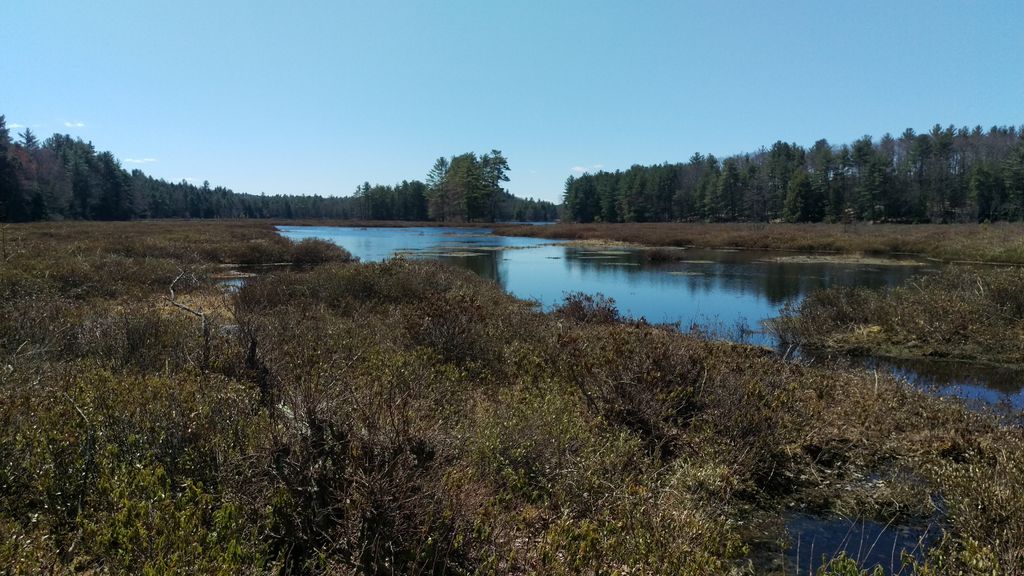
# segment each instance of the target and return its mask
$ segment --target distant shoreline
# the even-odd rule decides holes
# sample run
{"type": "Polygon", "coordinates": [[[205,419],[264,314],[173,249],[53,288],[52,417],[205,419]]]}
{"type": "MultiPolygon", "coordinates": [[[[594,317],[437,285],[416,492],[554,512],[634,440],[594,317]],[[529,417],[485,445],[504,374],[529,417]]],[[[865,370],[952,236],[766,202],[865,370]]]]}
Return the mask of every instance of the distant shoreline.
{"type": "Polygon", "coordinates": [[[688,223],[568,224],[558,223],[545,226],[495,226],[494,234],[505,236],[521,236],[547,239],[591,242],[603,240],[653,248],[677,247],[720,249],[741,249],[881,256],[903,255],[924,257],[946,262],[1015,265],[1024,265],[1024,224],[1012,223],[982,224],[799,224],[729,223],[688,223]]]}

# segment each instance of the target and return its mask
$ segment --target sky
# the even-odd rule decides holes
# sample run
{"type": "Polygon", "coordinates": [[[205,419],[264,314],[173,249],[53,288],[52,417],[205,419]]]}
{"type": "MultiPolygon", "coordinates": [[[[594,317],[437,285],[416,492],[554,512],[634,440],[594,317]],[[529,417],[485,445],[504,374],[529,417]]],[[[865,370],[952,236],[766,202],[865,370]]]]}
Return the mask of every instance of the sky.
{"type": "Polygon", "coordinates": [[[66,132],[114,153],[128,170],[137,168],[168,181],[207,181],[247,193],[349,195],[363,181],[386,184],[425,177],[436,157],[501,149],[510,162],[508,190],[520,196],[559,200],[566,177],[586,171],[625,169],[632,165],[685,161],[696,151],[722,156],[753,151],[779,140],[809,146],[822,137],[835,144],[935,125],[1024,125],[1024,1],[690,1],[426,0],[329,1],[189,0],[159,1],[5,0],[0,3],[0,108],[14,134],[28,126],[40,136],[66,132]]]}

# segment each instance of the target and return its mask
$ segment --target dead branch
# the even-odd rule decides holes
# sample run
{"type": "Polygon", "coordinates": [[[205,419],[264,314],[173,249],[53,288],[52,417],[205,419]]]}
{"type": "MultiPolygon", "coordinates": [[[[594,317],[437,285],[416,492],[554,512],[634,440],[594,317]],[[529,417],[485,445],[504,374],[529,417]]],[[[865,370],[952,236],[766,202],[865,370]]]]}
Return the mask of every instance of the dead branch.
{"type": "Polygon", "coordinates": [[[178,276],[173,280],[169,286],[170,297],[166,300],[175,307],[191,314],[200,319],[203,338],[203,370],[207,367],[209,362],[210,342],[210,333],[206,315],[205,313],[177,301],[173,286],[187,273],[182,269],[178,276]]]}

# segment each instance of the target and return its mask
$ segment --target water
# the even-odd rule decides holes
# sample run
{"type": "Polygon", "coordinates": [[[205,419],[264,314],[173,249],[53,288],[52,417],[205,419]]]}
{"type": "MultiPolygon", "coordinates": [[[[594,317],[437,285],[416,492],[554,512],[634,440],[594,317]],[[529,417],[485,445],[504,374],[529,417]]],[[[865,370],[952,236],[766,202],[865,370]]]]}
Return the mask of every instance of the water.
{"type": "Polygon", "coordinates": [[[1010,413],[1024,411],[1024,374],[1017,370],[1001,367],[929,360],[895,360],[865,359],[866,366],[886,371],[923,389],[930,390],[940,395],[951,395],[964,399],[968,405],[977,408],[1001,407],[1010,413]]]}
{"type": "Polygon", "coordinates": [[[884,524],[866,520],[855,520],[838,517],[826,517],[795,513],[786,518],[786,530],[790,537],[790,543],[786,553],[788,568],[793,574],[814,574],[831,559],[843,554],[854,559],[863,567],[869,569],[880,566],[885,574],[897,574],[902,572],[902,553],[907,553],[919,561],[923,560],[923,550],[936,540],[939,531],[930,527],[910,527],[884,524]]]}
{"type": "MultiPolygon", "coordinates": [[[[798,301],[813,290],[838,285],[874,287],[893,286],[916,274],[936,271],[933,265],[896,265],[778,261],[779,256],[794,256],[775,252],[707,250],[684,250],[680,261],[662,264],[646,263],[642,250],[572,246],[541,239],[493,236],[485,229],[451,228],[373,228],[281,226],[280,233],[293,240],[315,237],[336,242],[364,261],[380,261],[398,254],[412,258],[430,258],[465,268],[494,281],[517,297],[536,300],[548,310],[570,292],[600,293],[614,299],[621,313],[659,323],[677,323],[685,330],[694,326],[720,337],[768,346],[776,345],[770,334],[763,329],[762,322],[778,315],[781,306],[798,301]]],[[[987,404],[1002,403],[1018,409],[1024,408],[1024,380],[1018,372],[939,362],[875,362],[878,367],[905,378],[922,387],[987,404]]]]}
{"type": "Polygon", "coordinates": [[[811,290],[834,285],[884,286],[897,284],[921,268],[910,266],[874,266],[777,262],[778,253],[745,251],[685,250],[681,261],[663,264],[645,263],[642,250],[573,247],[541,239],[492,236],[487,229],[444,228],[354,228],[282,226],[281,233],[294,241],[316,236],[340,244],[363,261],[380,261],[396,254],[417,258],[429,258],[460,266],[499,283],[504,289],[521,298],[536,300],[547,309],[562,301],[567,292],[601,293],[614,299],[621,313],[657,323],[679,323],[685,328],[696,324],[735,335],[737,325],[754,329],[754,334],[743,331],[751,343],[770,345],[771,337],[761,329],[761,321],[778,315],[779,308],[787,302],[798,300],[811,290]]]}
{"type": "MultiPolygon", "coordinates": [[[[770,346],[776,344],[762,326],[763,321],[777,316],[782,305],[797,302],[813,290],[839,285],[878,287],[897,285],[915,274],[937,271],[933,265],[896,265],[778,261],[780,253],[746,251],[684,250],[681,260],[663,264],[646,263],[643,250],[580,247],[538,239],[494,236],[484,229],[444,228],[353,228],[280,226],[281,234],[293,240],[314,237],[336,242],[364,261],[379,261],[394,256],[434,259],[470,270],[494,281],[517,297],[536,300],[547,309],[560,302],[568,292],[601,293],[614,299],[621,313],[655,322],[678,323],[685,330],[694,325],[715,335],[770,346]]],[[[789,545],[776,559],[788,573],[814,573],[826,559],[843,552],[867,566],[880,565],[885,573],[900,573],[901,550],[921,559],[922,549],[934,542],[937,532],[928,527],[887,526],[876,522],[790,513],[784,518],[789,545]]],[[[954,395],[988,406],[998,402],[1024,409],[1023,380],[1017,372],[938,362],[893,362],[867,358],[866,366],[900,376],[920,387],[954,395]]]]}

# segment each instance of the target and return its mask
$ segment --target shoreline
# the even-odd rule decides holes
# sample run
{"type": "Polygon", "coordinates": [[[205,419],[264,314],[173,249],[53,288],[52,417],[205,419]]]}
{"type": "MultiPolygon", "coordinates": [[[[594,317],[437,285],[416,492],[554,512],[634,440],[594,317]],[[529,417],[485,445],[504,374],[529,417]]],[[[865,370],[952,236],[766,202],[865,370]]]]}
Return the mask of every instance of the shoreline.
{"type": "Polygon", "coordinates": [[[913,257],[957,264],[1024,265],[1024,225],[1015,223],[985,224],[781,224],[719,223],[559,224],[543,226],[495,226],[493,234],[503,236],[517,236],[590,243],[603,241],[627,244],[642,248],[687,248],[795,252],[815,254],[858,254],[869,257],[913,257]]]}

